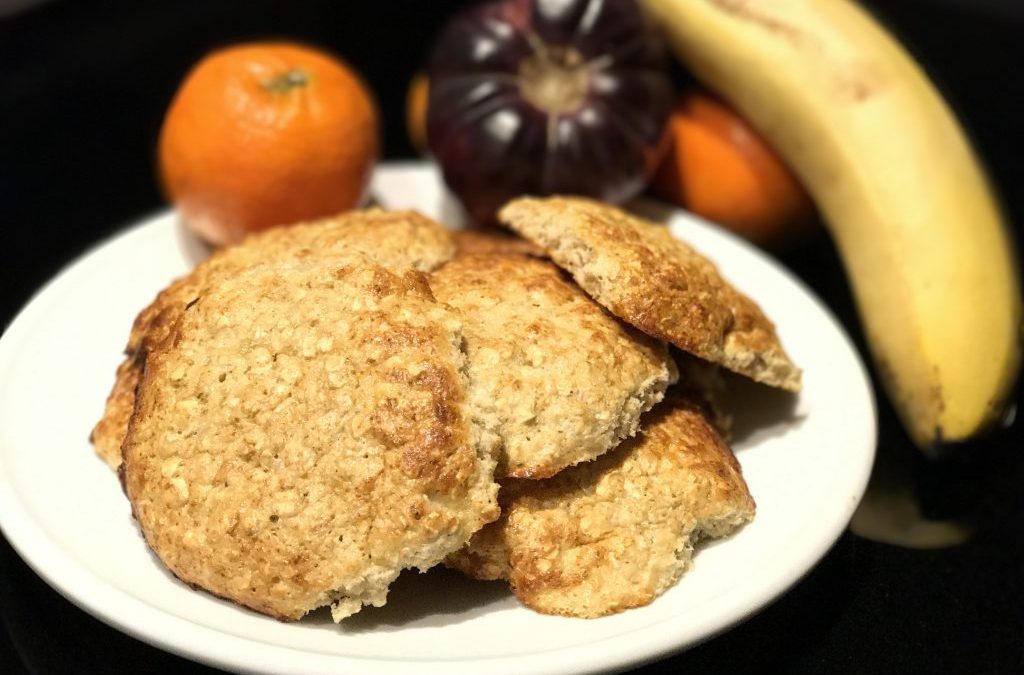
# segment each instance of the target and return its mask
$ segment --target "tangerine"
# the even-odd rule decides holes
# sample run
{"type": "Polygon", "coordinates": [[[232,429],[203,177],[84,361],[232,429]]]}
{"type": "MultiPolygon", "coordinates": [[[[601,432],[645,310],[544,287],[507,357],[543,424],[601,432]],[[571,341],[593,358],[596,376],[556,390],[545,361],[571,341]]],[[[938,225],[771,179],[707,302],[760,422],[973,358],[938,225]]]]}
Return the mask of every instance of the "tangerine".
{"type": "Polygon", "coordinates": [[[379,117],[372,93],[349,65],[320,50],[294,43],[251,43],[228,47],[206,56],[189,73],[176,94],[163,122],[158,151],[162,183],[169,198],[177,205],[185,221],[211,244],[237,243],[249,232],[340,212],[356,206],[364,194],[379,153],[379,117]]]}
{"type": "Polygon", "coordinates": [[[706,92],[691,89],[681,97],[667,124],[668,148],[651,185],[655,194],[713,222],[717,223],[760,245],[777,247],[792,240],[805,230],[813,211],[813,203],[797,178],[764,139],[736,112],[721,101],[706,92]]]}
{"type": "Polygon", "coordinates": [[[427,77],[424,73],[420,72],[415,74],[410,82],[406,98],[406,124],[408,137],[414,148],[422,154],[427,151],[426,128],[426,112],[429,96],[429,87],[427,77]]]}

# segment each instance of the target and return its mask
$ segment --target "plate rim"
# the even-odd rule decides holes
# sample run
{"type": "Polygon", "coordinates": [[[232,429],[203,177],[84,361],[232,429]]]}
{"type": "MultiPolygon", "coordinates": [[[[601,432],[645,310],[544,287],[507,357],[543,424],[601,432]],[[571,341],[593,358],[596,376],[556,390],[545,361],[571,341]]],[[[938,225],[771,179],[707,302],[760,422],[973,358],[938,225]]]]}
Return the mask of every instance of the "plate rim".
{"type": "MultiPolygon", "coordinates": [[[[140,641],[191,660],[239,672],[264,673],[292,673],[300,657],[302,670],[312,673],[362,672],[381,673],[401,671],[415,665],[421,673],[474,673],[485,667],[495,673],[576,673],[612,670],[644,664],[706,641],[754,615],[783,595],[815,567],[842,535],[864,493],[877,448],[877,406],[865,364],[845,329],[819,297],[794,273],[746,241],[678,208],[671,208],[672,219],[681,218],[708,227],[783,276],[814,304],[835,330],[853,360],[871,419],[854,487],[854,497],[836,511],[824,535],[802,550],[798,564],[794,563],[771,584],[760,584],[755,593],[740,594],[741,601],[716,602],[697,637],[681,637],[643,625],[608,637],[597,651],[589,643],[512,656],[472,657],[462,660],[396,660],[324,653],[260,641],[199,624],[136,598],[93,573],[60,547],[17,494],[0,455],[0,530],[20,557],[52,588],[85,612],[140,641]]],[[[40,286],[4,329],[0,342],[0,375],[8,371],[19,346],[45,308],[53,302],[61,280],[112,244],[175,217],[171,208],[141,217],[87,248],[40,286]]],[[[428,162],[404,161],[380,163],[376,176],[405,171],[428,173],[437,169],[428,162]]],[[[655,200],[642,199],[638,206],[663,206],[655,200]]]]}

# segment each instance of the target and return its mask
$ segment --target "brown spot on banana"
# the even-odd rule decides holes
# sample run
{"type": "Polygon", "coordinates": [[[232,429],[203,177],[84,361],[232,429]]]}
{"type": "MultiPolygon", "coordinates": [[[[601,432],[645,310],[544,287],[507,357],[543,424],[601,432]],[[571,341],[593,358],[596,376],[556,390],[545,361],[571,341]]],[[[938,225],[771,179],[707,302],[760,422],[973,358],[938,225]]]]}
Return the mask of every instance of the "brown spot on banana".
{"type": "Polygon", "coordinates": [[[866,62],[853,62],[845,65],[836,72],[835,87],[838,94],[853,103],[860,103],[865,102],[884,88],[884,79],[878,68],[866,62]]]}
{"type": "Polygon", "coordinates": [[[750,22],[788,39],[794,43],[801,43],[807,41],[811,37],[801,30],[763,11],[759,8],[752,7],[748,0],[705,0],[710,4],[722,11],[732,15],[739,19],[750,22]]]}
{"type": "Polygon", "coordinates": [[[883,79],[879,70],[868,63],[863,62],[843,63],[837,62],[818,38],[811,33],[783,19],[773,15],[762,6],[755,6],[748,0],[706,0],[710,5],[740,20],[751,23],[785,39],[796,49],[812,53],[807,56],[823,64],[823,70],[827,69],[833,71],[828,77],[828,83],[838,97],[855,104],[862,103],[868,100],[883,88],[883,79]]]}
{"type": "MultiPolygon", "coordinates": [[[[897,411],[903,424],[919,446],[926,447],[935,447],[942,442],[943,432],[940,422],[945,407],[945,403],[939,383],[941,380],[938,368],[933,365],[930,369],[929,385],[921,393],[905,386],[888,361],[878,350],[873,353],[877,375],[883,386],[893,400],[905,402],[903,406],[897,406],[897,411]]],[[[878,344],[877,337],[871,344],[878,344]]]]}

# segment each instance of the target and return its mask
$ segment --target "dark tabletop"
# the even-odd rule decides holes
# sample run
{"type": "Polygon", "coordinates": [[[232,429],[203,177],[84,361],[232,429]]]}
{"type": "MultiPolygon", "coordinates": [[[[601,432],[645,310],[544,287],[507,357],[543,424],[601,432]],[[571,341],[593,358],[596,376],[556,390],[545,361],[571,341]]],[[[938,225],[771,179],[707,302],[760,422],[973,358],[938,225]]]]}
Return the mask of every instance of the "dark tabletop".
{"type": "MultiPolygon", "coordinates": [[[[154,180],[154,142],[167,104],[187,67],[214,46],[245,39],[286,36],[324,45],[349,59],[373,85],[383,111],[387,158],[414,157],[404,131],[403,104],[406,87],[440,21],[459,3],[414,1],[228,2],[57,1],[0,17],[0,325],[6,325],[39,285],[94,243],[163,205],[154,180]]],[[[847,531],[817,567],[773,605],[726,633],[657,665],[697,672],[875,673],[879,672],[1024,673],[1024,458],[1019,425],[935,460],[925,460],[907,441],[880,394],[880,465],[896,466],[927,518],[958,521],[974,530],[967,544],[936,550],[918,550],[883,544],[847,531]]],[[[971,133],[1000,190],[1020,241],[1024,212],[1021,163],[1024,159],[1024,5],[1018,0],[874,0],[868,4],[902,36],[944,90],[971,133]]],[[[72,605],[41,581],[0,537],[0,673],[213,672],[157,650],[113,630],[72,605]]],[[[834,309],[864,351],[849,292],[830,242],[822,235],[782,258],[834,309]]],[[[21,3],[0,3],[0,11],[21,3]]]]}

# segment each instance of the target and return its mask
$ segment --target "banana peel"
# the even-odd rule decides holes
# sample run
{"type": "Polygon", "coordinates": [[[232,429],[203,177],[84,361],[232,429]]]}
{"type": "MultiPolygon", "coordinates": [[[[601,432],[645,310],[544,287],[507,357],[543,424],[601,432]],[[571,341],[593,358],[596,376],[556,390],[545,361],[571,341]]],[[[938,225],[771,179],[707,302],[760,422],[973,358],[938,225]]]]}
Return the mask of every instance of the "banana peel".
{"type": "Polygon", "coordinates": [[[1003,216],[987,177],[956,118],[918,64],[867,12],[849,0],[640,0],[662,29],[678,57],[695,76],[738,108],[788,162],[811,193],[839,250],[880,379],[915,445],[925,449],[972,438],[1000,420],[1021,364],[1021,304],[1019,272],[1003,216]]]}

